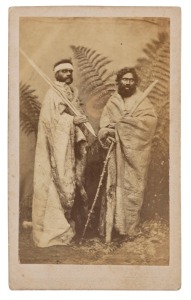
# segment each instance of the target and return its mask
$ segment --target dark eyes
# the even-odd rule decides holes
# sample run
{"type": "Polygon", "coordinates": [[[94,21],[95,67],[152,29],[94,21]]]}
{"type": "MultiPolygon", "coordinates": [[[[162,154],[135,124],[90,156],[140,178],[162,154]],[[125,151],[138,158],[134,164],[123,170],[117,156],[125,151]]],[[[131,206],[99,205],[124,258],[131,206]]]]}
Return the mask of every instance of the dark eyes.
{"type": "Polygon", "coordinates": [[[124,78],[121,79],[125,82],[128,82],[133,83],[134,81],[134,79],[124,78]]]}
{"type": "Polygon", "coordinates": [[[67,72],[72,73],[73,73],[73,70],[68,69],[64,69],[63,71],[62,69],[62,73],[69,73],[67,72]]]}

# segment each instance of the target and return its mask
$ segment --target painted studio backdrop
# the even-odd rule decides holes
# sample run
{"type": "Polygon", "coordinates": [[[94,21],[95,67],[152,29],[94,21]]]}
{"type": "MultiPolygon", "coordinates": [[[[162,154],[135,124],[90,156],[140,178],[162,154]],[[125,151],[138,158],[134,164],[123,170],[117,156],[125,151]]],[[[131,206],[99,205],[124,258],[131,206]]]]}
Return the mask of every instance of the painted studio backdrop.
{"type": "MultiPolygon", "coordinates": [[[[169,223],[169,97],[170,65],[169,20],[164,18],[46,18],[20,18],[20,47],[47,76],[54,82],[54,76],[53,67],[56,62],[64,58],[71,58],[74,65],[74,80],[73,85],[78,88],[84,111],[96,132],[98,131],[101,113],[110,96],[116,90],[115,75],[118,70],[124,67],[135,67],[140,80],[139,87],[143,92],[156,78],[159,82],[148,96],[154,106],[158,119],[157,126],[152,146],[152,152],[148,175],[148,180],[141,215],[141,224],[143,233],[142,240],[138,240],[111,250],[99,242],[96,232],[100,211],[100,199],[98,199],[90,226],[92,232],[89,236],[89,244],[72,250],[72,254],[69,259],[57,257],[58,263],[78,263],[74,258],[76,251],[80,252],[80,263],[116,263],[166,265],[169,261],[168,251],[169,243],[168,233],[169,223]],[[129,251],[128,261],[115,254],[115,260],[112,255],[116,251],[129,251]],[[102,261],[96,256],[100,250],[102,261]],[[93,257],[88,256],[92,248],[93,257]],[[144,252],[147,247],[149,251],[144,252]]],[[[41,78],[24,57],[20,54],[20,262],[25,263],[55,263],[56,259],[54,255],[47,252],[46,258],[39,255],[41,249],[35,249],[30,240],[30,232],[22,227],[23,221],[31,221],[34,161],[36,141],[38,129],[38,121],[41,104],[49,87],[47,83],[41,78]]],[[[91,207],[103,166],[104,153],[96,139],[89,135],[85,185],[88,196],[88,205],[91,207]]],[[[55,248],[54,253],[61,251],[55,248]]]]}

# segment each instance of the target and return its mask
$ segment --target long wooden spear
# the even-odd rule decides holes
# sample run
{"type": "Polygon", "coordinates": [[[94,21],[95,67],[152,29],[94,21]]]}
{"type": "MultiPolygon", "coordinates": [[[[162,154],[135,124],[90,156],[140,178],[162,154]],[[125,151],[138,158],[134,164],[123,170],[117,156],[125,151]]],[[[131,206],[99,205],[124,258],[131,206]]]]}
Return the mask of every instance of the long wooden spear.
{"type": "MultiPolygon", "coordinates": [[[[19,50],[20,52],[27,60],[31,65],[37,72],[48,84],[56,93],[57,95],[61,97],[71,110],[76,116],[80,116],[81,114],[76,108],[66,97],[52,82],[47,75],[43,73],[39,67],[32,61],[24,51],[20,48],[19,50]]],[[[92,135],[96,136],[95,132],[93,128],[89,122],[85,122],[84,125],[92,135]]]]}

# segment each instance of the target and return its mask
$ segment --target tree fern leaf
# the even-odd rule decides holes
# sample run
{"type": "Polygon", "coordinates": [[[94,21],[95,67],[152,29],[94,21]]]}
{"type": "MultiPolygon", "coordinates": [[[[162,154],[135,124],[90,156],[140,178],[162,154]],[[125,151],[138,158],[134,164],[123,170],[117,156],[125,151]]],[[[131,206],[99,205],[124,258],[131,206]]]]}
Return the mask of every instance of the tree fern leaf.
{"type": "Polygon", "coordinates": [[[159,72],[167,74],[169,74],[170,70],[169,65],[167,65],[161,64],[161,63],[156,61],[153,67],[155,69],[159,72]]]}
{"type": "MultiPolygon", "coordinates": [[[[148,98],[149,97],[150,98],[154,98],[152,99],[159,101],[157,100],[162,101],[163,101],[164,97],[163,95],[159,94],[153,89],[149,94],[148,98]]],[[[161,103],[160,104],[161,106],[161,103]]]]}
{"type": "Polygon", "coordinates": [[[95,60],[97,61],[94,61],[93,65],[95,69],[97,67],[98,69],[99,64],[102,62],[107,60],[107,57],[103,57],[99,59],[95,60]]]}
{"type": "Polygon", "coordinates": [[[83,46],[78,46],[78,51],[83,52],[84,48],[83,46]]]}
{"type": "Polygon", "coordinates": [[[103,69],[101,73],[100,71],[100,76],[102,79],[103,81],[103,76],[107,73],[107,69],[104,69],[104,71],[103,69]]]}
{"type": "Polygon", "coordinates": [[[157,105],[161,106],[161,102],[163,101],[164,96],[163,95],[159,95],[155,93],[151,94],[149,94],[148,98],[153,102],[151,103],[155,103],[155,101],[157,105]]]}
{"type": "Polygon", "coordinates": [[[113,61],[111,60],[107,60],[105,61],[101,64],[99,65],[98,70],[100,73],[101,68],[105,67],[107,65],[113,61]]]}
{"type": "Polygon", "coordinates": [[[96,50],[90,50],[92,51],[88,54],[90,55],[87,55],[87,59],[90,61],[91,61],[91,57],[96,53],[96,50]]]}
{"type": "Polygon", "coordinates": [[[157,79],[164,80],[169,82],[170,77],[170,73],[168,73],[168,74],[163,72],[163,74],[157,70],[156,69],[155,67],[153,70],[153,77],[157,79]]]}
{"type": "Polygon", "coordinates": [[[147,55],[149,59],[154,59],[156,57],[156,53],[151,52],[150,50],[146,48],[147,49],[143,49],[143,52],[147,55]]]}
{"type": "Polygon", "coordinates": [[[106,89],[112,87],[112,88],[116,86],[114,83],[108,83],[104,85],[106,88],[106,89]]]}
{"type": "Polygon", "coordinates": [[[155,45],[153,44],[148,43],[147,42],[146,47],[150,52],[155,53],[156,53],[157,49],[155,45]]]}
{"type": "Polygon", "coordinates": [[[101,86],[94,87],[94,88],[90,90],[90,94],[92,95],[96,95],[103,91],[104,89],[105,91],[105,86],[101,85],[101,86]]]}
{"type": "Polygon", "coordinates": [[[92,77],[88,78],[87,80],[83,80],[82,83],[82,88],[84,88],[85,90],[86,86],[86,85],[92,88],[98,86],[102,86],[102,80],[101,82],[100,78],[95,78],[95,76],[93,76],[94,80],[92,84],[92,77]]]}
{"type": "Polygon", "coordinates": [[[102,83],[101,76],[100,78],[99,74],[95,73],[90,73],[86,75],[82,81],[82,82],[85,81],[87,82],[87,84],[92,81],[95,82],[96,81],[100,81],[98,82],[102,83]]]}
{"type": "Polygon", "coordinates": [[[103,93],[105,92],[107,94],[111,94],[111,92],[116,90],[116,86],[115,85],[111,86],[113,85],[109,86],[104,85],[96,87],[92,92],[92,95],[100,95],[103,91],[103,93]]]}
{"type": "Polygon", "coordinates": [[[140,58],[137,60],[138,66],[135,67],[138,68],[143,68],[144,65],[151,65],[151,63],[148,59],[144,58],[140,58]]]}
{"type": "Polygon", "coordinates": [[[20,124],[21,128],[27,135],[33,132],[35,132],[34,124],[31,121],[30,117],[23,113],[20,113],[20,117],[21,119],[20,124]]]}
{"type": "MultiPolygon", "coordinates": [[[[166,66],[164,65],[169,66],[169,59],[167,58],[163,58],[165,57],[161,58],[161,56],[157,61],[159,64],[160,62],[162,66],[166,66]]],[[[168,69],[169,69],[169,68],[168,67],[168,69]]]]}
{"type": "Polygon", "coordinates": [[[171,47],[167,46],[163,48],[163,53],[170,56],[170,48],[171,47]]]}
{"type": "Polygon", "coordinates": [[[103,77],[103,82],[104,84],[110,80],[108,79],[110,79],[114,76],[116,76],[116,72],[113,72],[111,73],[107,76],[104,78],[103,77]]]}
{"type": "Polygon", "coordinates": [[[87,68],[86,70],[82,70],[81,73],[82,77],[83,76],[81,80],[83,80],[84,77],[84,79],[87,78],[92,75],[96,76],[97,74],[94,70],[90,69],[87,71],[87,68]]]}
{"type": "Polygon", "coordinates": [[[23,94],[27,91],[29,91],[27,90],[31,87],[30,86],[26,84],[20,83],[20,93],[23,94]]]}
{"type": "Polygon", "coordinates": [[[169,85],[168,81],[167,83],[163,81],[159,80],[157,84],[160,88],[161,86],[161,88],[164,92],[165,93],[166,92],[167,94],[169,89],[169,85]]]}
{"type": "Polygon", "coordinates": [[[83,67],[83,65],[87,63],[87,59],[83,57],[84,58],[79,59],[78,64],[79,67],[83,67]]]}
{"type": "Polygon", "coordinates": [[[93,71],[95,70],[91,68],[93,67],[87,62],[81,65],[78,64],[78,69],[79,67],[80,71],[84,71],[86,69],[92,71],[93,71]]]}
{"type": "Polygon", "coordinates": [[[30,85],[20,84],[20,122],[21,128],[24,132],[28,134],[32,132],[33,132],[37,133],[38,123],[41,105],[39,101],[37,100],[37,96],[33,93],[36,91],[29,86],[30,85]]]}
{"type": "Polygon", "coordinates": [[[87,84],[85,88],[84,86],[84,89],[91,92],[91,91],[95,90],[95,91],[101,88],[102,88],[102,83],[92,82],[91,81],[88,85],[87,84]]]}
{"type": "Polygon", "coordinates": [[[98,93],[97,94],[98,100],[99,100],[104,97],[108,96],[108,97],[112,94],[106,89],[103,90],[98,93]]]}
{"type": "Polygon", "coordinates": [[[161,52],[157,54],[159,55],[161,59],[168,59],[168,64],[170,60],[170,53],[168,52],[164,52],[164,49],[161,50],[163,51],[159,51],[161,52]]]}
{"type": "Polygon", "coordinates": [[[161,41],[159,41],[152,39],[152,43],[157,47],[155,48],[159,48],[161,44],[161,41]]]}
{"type": "Polygon", "coordinates": [[[163,90],[163,88],[162,90],[159,86],[155,86],[156,93],[160,95],[164,95],[165,94],[163,90]]]}
{"type": "Polygon", "coordinates": [[[102,55],[98,53],[93,57],[92,56],[91,62],[93,66],[95,61],[95,60],[102,55]]]}
{"type": "Polygon", "coordinates": [[[92,50],[87,48],[87,50],[85,54],[88,58],[88,55],[90,52],[92,50]]]}
{"type": "Polygon", "coordinates": [[[107,57],[104,57],[95,50],[81,46],[75,47],[71,46],[72,51],[73,50],[74,54],[79,54],[74,56],[77,60],[77,64],[81,75],[80,82],[81,82],[80,87],[80,93],[83,94],[83,98],[84,100],[87,96],[88,99],[90,95],[98,96],[100,92],[104,91],[108,92],[107,90],[113,89],[112,85],[105,86],[106,80],[110,78],[114,74],[107,76],[106,77],[107,69],[103,67],[105,66],[111,62],[111,60],[108,60],[107,57]],[[104,76],[107,78],[103,79],[103,77],[104,76]]]}
{"type": "Polygon", "coordinates": [[[88,74],[88,73],[93,71],[91,67],[91,65],[90,67],[88,64],[84,65],[83,69],[81,66],[80,71],[81,72],[84,74],[82,75],[87,74],[88,74]]]}

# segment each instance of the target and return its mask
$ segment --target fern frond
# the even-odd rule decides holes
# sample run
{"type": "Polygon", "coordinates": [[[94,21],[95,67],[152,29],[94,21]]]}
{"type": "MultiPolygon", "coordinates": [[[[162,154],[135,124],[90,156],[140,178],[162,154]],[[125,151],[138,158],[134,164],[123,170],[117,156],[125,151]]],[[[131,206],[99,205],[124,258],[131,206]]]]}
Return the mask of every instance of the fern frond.
{"type": "Polygon", "coordinates": [[[103,78],[103,83],[107,82],[110,78],[116,75],[116,72],[114,72],[110,73],[106,78],[103,78]]]}
{"type": "Polygon", "coordinates": [[[98,71],[102,70],[100,69],[106,66],[107,65],[113,61],[111,60],[107,60],[105,61],[101,64],[98,66],[98,71]]]}
{"type": "Polygon", "coordinates": [[[40,102],[38,101],[38,97],[34,94],[35,90],[30,88],[30,86],[26,84],[21,82],[20,85],[20,125],[22,130],[27,134],[29,134],[33,132],[37,134],[38,127],[38,123],[41,106],[40,102]]]}
{"type": "Polygon", "coordinates": [[[94,61],[93,66],[96,68],[98,68],[99,64],[104,61],[107,61],[107,57],[103,57],[99,59],[96,59],[96,61],[94,61]]]}
{"type": "Polygon", "coordinates": [[[22,112],[20,114],[20,124],[21,128],[25,134],[26,133],[28,136],[31,133],[35,132],[36,129],[34,124],[30,117],[31,116],[29,116],[26,114],[22,112]]]}
{"type": "Polygon", "coordinates": [[[92,51],[88,54],[90,55],[87,55],[87,60],[90,61],[91,61],[91,57],[96,53],[96,50],[90,50],[92,51]]]}
{"type": "Polygon", "coordinates": [[[95,88],[91,91],[91,95],[98,95],[103,92],[105,91],[106,93],[110,93],[111,91],[115,91],[116,89],[115,84],[110,84],[112,85],[105,86],[107,85],[99,86],[95,88]]]}
{"type": "Polygon", "coordinates": [[[97,55],[96,53],[96,55],[92,57],[91,62],[91,63],[94,67],[94,63],[97,58],[101,56],[102,55],[98,53],[97,55]]]}
{"type": "Polygon", "coordinates": [[[147,49],[154,54],[155,52],[156,54],[157,48],[154,44],[153,44],[147,43],[146,46],[147,49]]]}
{"type": "Polygon", "coordinates": [[[156,53],[154,51],[154,53],[149,49],[143,49],[143,52],[147,55],[149,59],[154,59],[156,57],[156,53]]]}
{"type": "Polygon", "coordinates": [[[167,77],[169,74],[169,70],[170,72],[169,66],[163,66],[160,64],[156,62],[156,64],[154,66],[155,70],[161,73],[162,75],[164,73],[167,77]]]}
{"type": "Polygon", "coordinates": [[[72,45],[71,48],[74,52],[74,56],[77,60],[77,64],[80,72],[80,80],[79,93],[83,95],[83,99],[88,101],[89,95],[98,95],[104,90],[106,90],[106,94],[111,88],[111,86],[107,86],[105,85],[109,82],[106,81],[114,74],[110,74],[106,76],[107,72],[107,68],[103,68],[111,62],[107,57],[103,56],[95,50],[90,49],[82,46],[77,46],[77,47],[72,45]],[[105,79],[102,77],[106,75],[105,79]]]}
{"type": "MultiPolygon", "coordinates": [[[[105,69],[101,72],[100,73],[100,77],[103,79],[103,76],[107,73],[107,69],[105,69]]],[[[103,81],[104,81],[105,80],[103,80],[103,81]]]]}

